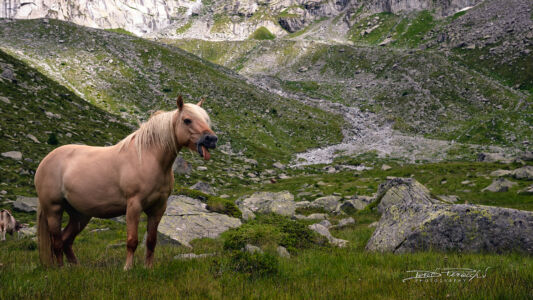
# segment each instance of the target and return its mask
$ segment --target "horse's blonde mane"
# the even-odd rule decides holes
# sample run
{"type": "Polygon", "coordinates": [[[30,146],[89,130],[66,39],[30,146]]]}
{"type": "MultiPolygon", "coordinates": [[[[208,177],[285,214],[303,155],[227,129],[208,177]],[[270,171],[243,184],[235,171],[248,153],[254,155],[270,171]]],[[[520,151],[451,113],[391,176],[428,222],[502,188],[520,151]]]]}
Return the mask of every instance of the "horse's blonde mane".
{"type": "Polygon", "coordinates": [[[178,152],[177,143],[173,125],[174,115],[177,110],[167,111],[169,112],[159,111],[153,113],[149,120],[141,124],[139,129],[129,135],[117,144],[120,146],[120,150],[127,150],[130,144],[133,143],[138,152],[139,158],[140,158],[143,151],[152,146],[157,146],[163,149],[167,149],[173,152],[178,152]]]}
{"type": "MultiPolygon", "coordinates": [[[[120,150],[127,150],[130,144],[133,143],[138,153],[140,159],[143,151],[152,146],[156,146],[177,153],[179,149],[174,129],[174,116],[177,110],[167,112],[163,111],[155,111],[148,120],[140,125],[140,128],[116,144],[120,146],[120,150]]],[[[206,112],[199,106],[189,103],[184,104],[181,114],[186,111],[194,115],[198,118],[202,118],[210,125],[211,122],[206,112]]]]}

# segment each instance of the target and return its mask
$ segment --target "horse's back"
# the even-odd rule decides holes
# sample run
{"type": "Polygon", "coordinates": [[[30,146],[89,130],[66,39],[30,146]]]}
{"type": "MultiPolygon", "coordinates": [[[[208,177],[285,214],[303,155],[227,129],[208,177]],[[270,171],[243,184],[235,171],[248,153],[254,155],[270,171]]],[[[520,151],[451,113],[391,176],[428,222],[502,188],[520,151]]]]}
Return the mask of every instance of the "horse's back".
{"type": "Polygon", "coordinates": [[[41,204],[46,204],[42,201],[51,201],[55,202],[62,201],[65,195],[63,195],[64,189],[64,179],[66,173],[72,172],[72,169],[77,169],[79,164],[83,164],[83,158],[91,155],[91,153],[100,152],[103,147],[94,147],[83,145],[64,145],[53,150],[42,160],[37,169],[34,180],[38,196],[41,204]]]}

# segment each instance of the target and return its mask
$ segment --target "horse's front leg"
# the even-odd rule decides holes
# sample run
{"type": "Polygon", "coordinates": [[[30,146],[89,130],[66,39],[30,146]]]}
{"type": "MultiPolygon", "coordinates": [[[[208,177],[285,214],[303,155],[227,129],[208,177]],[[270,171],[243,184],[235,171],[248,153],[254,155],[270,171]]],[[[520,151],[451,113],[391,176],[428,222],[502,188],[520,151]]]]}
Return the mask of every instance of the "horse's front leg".
{"type": "Polygon", "coordinates": [[[158,226],[163,215],[166,209],[166,198],[161,201],[162,204],[155,207],[146,212],[148,217],[147,222],[147,231],[146,248],[145,267],[150,269],[153,265],[153,261],[154,253],[157,242],[157,232],[158,226]]]}
{"type": "Polygon", "coordinates": [[[138,225],[140,217],[142,210],[141,204],[139,199],[135,198],[128,199],[126,214],[127,234],[127,253],[126,262],[124,266],[124,270],[128,270],[132,268],[133,264],[134,254],[138,244],[138,225]]]}

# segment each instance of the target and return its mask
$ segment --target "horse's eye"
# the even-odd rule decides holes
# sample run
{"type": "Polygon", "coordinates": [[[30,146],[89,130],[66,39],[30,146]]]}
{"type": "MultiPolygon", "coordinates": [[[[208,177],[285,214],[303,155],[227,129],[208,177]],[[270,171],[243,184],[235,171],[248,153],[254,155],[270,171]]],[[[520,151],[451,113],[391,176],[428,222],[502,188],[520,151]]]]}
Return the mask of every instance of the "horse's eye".
{"type": "Polygon", "coordinates": [[[187,125],[189,125],[193,122],[189,119],[184,119],[184,123],[187,125]]]}

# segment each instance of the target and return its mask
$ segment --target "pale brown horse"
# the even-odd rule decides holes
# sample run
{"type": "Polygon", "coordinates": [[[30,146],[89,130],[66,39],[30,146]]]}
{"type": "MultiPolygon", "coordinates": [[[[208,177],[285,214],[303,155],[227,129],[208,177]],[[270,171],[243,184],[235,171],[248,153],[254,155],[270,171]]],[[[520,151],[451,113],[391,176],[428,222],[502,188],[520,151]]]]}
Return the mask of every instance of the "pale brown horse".
{"type": "Polygon", "coordinates": [[[166,208],[167,199],[173,188],[174,181],[172,165],[179,151],[184,147],[197,151],[207,161],[210,157],[208,150],[216,147],[217,137],[211,129],[209,116],[202,107],[203,99],[197,104],[184,104],[181,95],[177,101],[178,110],[156,113],[136,131],[114,146],[106,147],[97,147],[78,145],[65,145],[54,150],[42,160],[35,174],[35,184],[40,203],[37,218],[40,260],[45,265],[54,265],[54,255],[59,266],[63,265],[63,251],[70,263],[77,263],[77,259],[72,249],[73,240],[84,228],[92,217],[109,218],[126,214],[127,232],[127,256],[124,270],[132,268],[134,252],[138,244],[138,224],[141,213],[145,212],[148,217],[145,266],[151,267],[157,238],[157,227],[166,208]],[[70,216],[68,225],[61,231],[61,218],[65,210],[70,216]]]}

